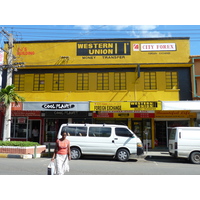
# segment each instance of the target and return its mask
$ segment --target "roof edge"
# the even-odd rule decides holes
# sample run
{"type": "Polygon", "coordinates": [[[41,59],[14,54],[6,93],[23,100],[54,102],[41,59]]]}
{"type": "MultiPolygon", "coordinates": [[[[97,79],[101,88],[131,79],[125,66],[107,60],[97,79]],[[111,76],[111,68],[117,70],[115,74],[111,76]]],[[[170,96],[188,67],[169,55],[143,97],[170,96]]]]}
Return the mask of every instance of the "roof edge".
{"type": "MultiPolygon", "coordinates": [[[[13,43],[41,43],[48,42],[46,43],[53,42],[75,42],[79,41],[77,42],[84,41],[82,42],[87,41],[114,41],[127,40],[131,41],[130,40],[134,41],[147,40],[184,40],[182,39],[188,40],[191,38],[189,37],[159,37],[161,38],[157,37],[159,38],[110,38],[94,39],[80,39],[58,40],[38,40],[22,41],[16,41],[13,43]]],[[[7,41],[4,43],[8,43],[7,41]]]]}

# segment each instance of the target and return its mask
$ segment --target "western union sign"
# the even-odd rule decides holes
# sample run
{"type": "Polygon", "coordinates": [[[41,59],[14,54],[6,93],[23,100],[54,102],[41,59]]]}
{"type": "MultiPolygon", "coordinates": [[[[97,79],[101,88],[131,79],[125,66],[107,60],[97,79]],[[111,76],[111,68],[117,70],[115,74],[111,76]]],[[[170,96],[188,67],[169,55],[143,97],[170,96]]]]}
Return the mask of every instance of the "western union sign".
{"type": "Polygon", "coordinates": [[[140,110],[160,110],[162,109],[162,105],[161,102],[153,101],[134,101],[130,102],[90,102],[90,111],[123,111],[140,110]]]}
{"type": "Polygon", "coordinates": [[[77,56],[84,56],[93,55],[97,56],[108,55],[130,55],[130,42],[86,42],[88,43],[84,42],[86,43],[77,43],[77,56]]]}

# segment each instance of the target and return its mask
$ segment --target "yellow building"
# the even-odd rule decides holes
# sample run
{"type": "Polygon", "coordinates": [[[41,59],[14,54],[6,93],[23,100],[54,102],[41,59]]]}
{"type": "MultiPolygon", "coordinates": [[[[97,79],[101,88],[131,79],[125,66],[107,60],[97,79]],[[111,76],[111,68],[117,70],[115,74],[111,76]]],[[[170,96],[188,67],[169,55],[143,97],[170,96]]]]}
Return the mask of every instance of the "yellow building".
{"type": "Polygon", "coordinates": [[[38,127],[40,131],[39,141],[42,143],[55,140],[57,131],[60,124],[64,122],[81,123],[121,123],[126,124],[141,137],[144,142],[148,140],[149,147],[154,147],[154,140],[158,141],[158,145],[167,146],[168,128],[174,126],[173,122],[176,118],[176,125],[189,125],[194,117],[189,111],[185,114],[175,113],[173,118],[165,115],[165,110],[161,115],[162,105],[162,101],[170,101],[191,100],[191,82],[190,69],[192,65],[190,62],[189,38],[152,38],[150,39],[113,39],[54,41],[35,41],[14,43],[13,53],[17,58],[16,62],[24,62],[26,66],[13,73],[13,82],[16,88],[17,93],[24,97],[27,101],[23,103],[21,110],[13,111],[13,130],[12,134],[13,138],[24,138],[27,140],[31,138],[31,131],[34,126],[38,127]],[[19,136],[19,128],[24,130],[19,136]],[[18,122],[20,118],[23,122],[18,122]]]}

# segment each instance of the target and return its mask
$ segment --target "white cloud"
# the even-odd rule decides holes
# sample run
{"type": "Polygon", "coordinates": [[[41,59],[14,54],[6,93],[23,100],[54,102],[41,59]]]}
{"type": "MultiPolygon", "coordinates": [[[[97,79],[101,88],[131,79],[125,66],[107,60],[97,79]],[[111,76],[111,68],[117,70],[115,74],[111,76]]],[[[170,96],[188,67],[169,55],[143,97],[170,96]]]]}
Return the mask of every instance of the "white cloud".
{"type": "MultiPolygon", "coordinates": [[[[76,29],[77,27],[85,31],[87,31],[87,35],[90,35],[91,32],[89,31],[100,30],[114,30],[119,32],[122,31],[121,34],[122,37],[126,37],[126,36],[138,38],[144,38],[163,37],[171,37],[171,34],[169,33],[160,32],[156,30],[159,26],[160,25],[75,25],[76,29]]],[[[108,36],[111,38],[112,37],[112,33],[108,36]]]]}
{"type": "Polygon", "coordinates": [[[92,25],[76,25],[74,26],[82,29],[85,31],[90,31],[88,30],[92,29],[92,25]]]}
{"type": "Polygon", "coordinates": [[[140,30],[144,31],[153,30],[157,28],[159,26],[157,25],[137,25],[135,26],[134,26],[136,30],[140,30]]]}

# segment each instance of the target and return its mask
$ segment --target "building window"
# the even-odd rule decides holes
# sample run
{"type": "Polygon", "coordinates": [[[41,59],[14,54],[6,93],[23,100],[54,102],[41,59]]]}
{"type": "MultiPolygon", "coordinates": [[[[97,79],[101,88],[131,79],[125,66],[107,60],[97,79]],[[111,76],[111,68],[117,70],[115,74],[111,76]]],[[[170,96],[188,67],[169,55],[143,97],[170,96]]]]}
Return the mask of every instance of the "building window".
{"type": "Polygon", "coordinates": [[[87,73],[78,73],[77,76],[77,90],[88,90],[89,88],[89,74],[87,73]]]}
{"type": "Polygon", "coordinates": [[[33,90],[36,91],[44,91],[45,85],[45,74],[35,74],[34,77],[34,81],[33,90]]]}
{"type": "Polygon", "coordinates": [[[15,74],[14,77],[14,82],[15,90],[18,91],[24,91],[25,76],[24,74],[15,74]]]}
{"type": "Polygon", "coordinates": [[[117,73],[114,73],[114,90],[126,90],[126,73],[123,72],[119,73],[121,72],[117,73]]]}
{"type": "Polygon", "coordinates": [[[177,72],[166,72],[166,89],[177,89],[178,87],[178,76],[177,72]]]}
{"type": "Polygon", "coordinates": [[[147,90],[152,90],[157,89],[156,73],[157,72],[144,72],[144,89],[147,90]]]}
{"type": "Polygon", "coordinates": [[[108,90],[109,88],[109,73],[97,73],[97,90],[108,90]]]}
{"type": "Polygon", "coordinates": [[[53,74],[53,91],[57,91],[64,90],[64,74],[62,73],[58,73],[60,74],[53,74]]]}

